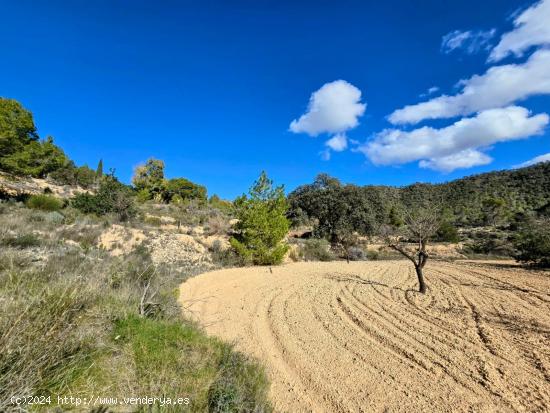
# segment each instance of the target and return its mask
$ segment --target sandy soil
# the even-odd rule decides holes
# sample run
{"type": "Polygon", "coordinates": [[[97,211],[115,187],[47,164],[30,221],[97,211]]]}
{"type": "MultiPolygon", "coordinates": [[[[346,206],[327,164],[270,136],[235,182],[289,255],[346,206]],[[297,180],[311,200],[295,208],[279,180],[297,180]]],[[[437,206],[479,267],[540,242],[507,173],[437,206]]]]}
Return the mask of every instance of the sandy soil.
{"type": "Polygon", "coordinates": [[[271,396],[277,411],[292,412],[541,412],[550,410],[550,273],[528,272],[507,263],[431,262],[426,269],[429,292],[424,296],[415,292],[416,280],[412,266],[405,261],[381,261],[347,263],[296,263],[273,268],[261,267],[215,271],[191,279],[181,286],[181,302],[205,327],[208,332],[235,343],[238,349],[263,360],[272,379],[271,396]]]}

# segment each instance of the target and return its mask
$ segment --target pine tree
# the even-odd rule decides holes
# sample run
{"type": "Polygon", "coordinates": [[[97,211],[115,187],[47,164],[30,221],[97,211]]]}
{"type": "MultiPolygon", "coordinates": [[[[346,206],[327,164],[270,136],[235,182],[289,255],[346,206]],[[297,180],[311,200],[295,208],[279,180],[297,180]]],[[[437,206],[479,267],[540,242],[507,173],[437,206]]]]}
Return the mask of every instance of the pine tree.
{"type": "Polygon", "coordinates": [[[283,241],[289,229],[289,222],[286,216],[288,206],[284,191],[283,186],[273,187],[273,183],[263,171],[259,178],[249,191],[249,196],[243,195],[235,201],[235,210],[238,221],[235,227],[235,234],[230,241],[231,245],[244,262],[260,265],[280,264],[289,246],[283,241]]]}

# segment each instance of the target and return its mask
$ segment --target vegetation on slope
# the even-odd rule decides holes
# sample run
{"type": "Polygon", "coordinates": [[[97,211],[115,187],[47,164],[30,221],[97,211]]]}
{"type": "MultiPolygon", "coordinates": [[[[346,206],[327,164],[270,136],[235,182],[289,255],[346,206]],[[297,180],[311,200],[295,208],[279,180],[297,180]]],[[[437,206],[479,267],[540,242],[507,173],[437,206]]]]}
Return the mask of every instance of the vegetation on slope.
{"type": "MultiPolygon", "coordinates": [[[[57,396],[87,397],[91,394],[109,397],[180,397],[189,399],[188,411],[270,411],[267,395],[268,384],[262,368],[224,343],[206,336],[197,325],[181,317],[181,308],[176,304],[177,286],[188,277],[202,271],[200,265],[185,268],[153,264],[146,248],[139,246],[126,255],[118,257],[96,247],[98,234],[115,218],[112,214],[101,218],[81,215],[75,210],[49,212],[26,208],[18,203],[2,203],[0,209],[0,347],[0,410],[5,411],[15,407],[9,401],[12,396],[28,395],[51,396],[52,405],[41,406],[49,411],[57,402],[57,396]]],[[[165,407],[162,411],[182,411],[182,406],[165,407]]],[[[144,405],[139,411],[149,411],[144,405]]],[[[76,406],[64,405],[65,410],[76,406]]]]}

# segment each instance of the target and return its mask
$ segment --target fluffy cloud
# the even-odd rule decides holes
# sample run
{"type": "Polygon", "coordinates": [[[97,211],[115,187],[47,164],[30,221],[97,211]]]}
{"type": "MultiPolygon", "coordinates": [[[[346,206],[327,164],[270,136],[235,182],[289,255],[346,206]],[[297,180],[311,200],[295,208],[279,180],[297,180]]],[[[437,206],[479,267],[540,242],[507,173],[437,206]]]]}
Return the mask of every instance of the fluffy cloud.
{"type": "Polygon", "coordinates": [[[357,126],[359,122],[358,118],[364,114],[367,105],[361,102],[361,92],[358,88],[343,80],[337,80],[324,85],[310,96],[307,112],[298,119],[291,122],[290,127],[290,131],[297,133],[305,133],[311,136],[316,136],[322,133],[327,133],[331,134],[344,132],[357,126]]]}
{"type": "Polygon", "coordinates": [[[531,116],[528,110],[522,107],[510,106],[510,107],[485,110],[470,118],[464,118],[447,127],[439,129],[424,127],[409,131],[390,129],[378,133],[374,138],[357,149],[362,152],[375,164],[382,165],[402,164],[414,161],[422,161],[420,166],[448,172],[458,168],[465,168],[489,163],[492,159],[477,150],[499,142],[526,138],[533,135],[542,133],[550,118],[546,113],[531,116]]]}
{"type": "Polygon", "coordinates": [[[348,147],[348,144],[346,135],[341,133],[342,134],[337,134],[325,142],[325,145],[329,148],[337,152],[340,152],[344,150],[348,147]]]}
{"type": "Polygon", "coordinates": [[[516,56],[522,56],[524,52],[533,46],[550,44],[550,0],[544,0],[535,4],[523,12],[514,19],[514,23],[515,29],[503,35],[499,43],[492,50],[489,57],[490,62],[498,61],[512,54],[516,56]]]}
{"type": "Polygon", "coordinates": [[[488,49],[490,40],[492,39],[495,34],[495,28],[487,31],[465,31],[455,30],[442,37],[441,50],[447,54],[457,49],[463,49],[469,54],[473,54],[483,49],[488,49]]]}
{"type": "Polygon", "coordinates": [[[546,162],[550,162],[550,152],[546,154],[540,155],[528,161],[522,163],[518,165],[514,166],[514,168],[518,168],[531,166],[539,163],[546,162]]]}
{"type": "Polygon", "coordinates": [[[389,117],[390,122],[395,124],[416,123],[425,119],[448,118],[456,116],[461,116],[488,109],[502,107],[533,95],[550,93],[550,50],[540,49],[531,55],[527,62],[520,64],[512,64],[490,67],[484,75],[475,75],[469,79],[460,82],[462,90],[459,94],[452,96],[443,95],[421,103],[407,106],[392,113],[389,117]]]}
{"type": "Polygon", "coordinates": [[[421,160],[418,165],[422,168],[426,168],[436,170],[443,172],[450,172],[456,169],[464,169],[487,164],[492,163],[492,158],[480,151],[473,149],[467,149],[451,155],[435,158],[427,160],[421,160]]]}

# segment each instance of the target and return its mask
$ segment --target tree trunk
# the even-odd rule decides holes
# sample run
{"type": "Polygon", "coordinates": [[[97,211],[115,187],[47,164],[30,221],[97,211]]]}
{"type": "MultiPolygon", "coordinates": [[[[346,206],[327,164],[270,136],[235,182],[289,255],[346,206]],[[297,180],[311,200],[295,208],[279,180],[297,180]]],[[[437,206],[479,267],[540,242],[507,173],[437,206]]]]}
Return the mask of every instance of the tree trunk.
{"type": "Polygon", "coordinates": [[[426,293],[426,285],[424,281],[423,270],[421,266],[416,265],[415,267],[417,276],[418,277],[419,287],[419,292],[423,294],[426,293]]]}

